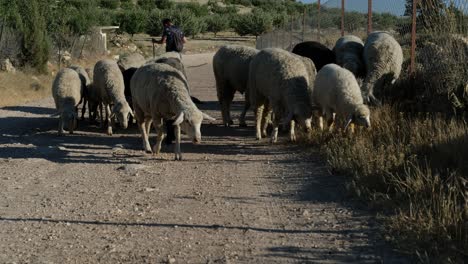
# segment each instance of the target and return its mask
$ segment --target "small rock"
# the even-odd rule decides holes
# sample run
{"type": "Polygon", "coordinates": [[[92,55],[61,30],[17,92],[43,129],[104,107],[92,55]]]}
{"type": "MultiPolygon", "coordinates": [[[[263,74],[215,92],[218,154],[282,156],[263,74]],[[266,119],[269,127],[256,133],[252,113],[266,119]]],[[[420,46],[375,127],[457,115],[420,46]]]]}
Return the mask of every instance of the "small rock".
{"type": "Polygon", "coordinates": [[[16,73],[16,69],[15,68],[11,62],[7,57],[6,59],[0,62],[0,70],[6,72],[12,73],[16,73]]]}
{"type": "Polygon", "coordinates": [[[310,215],[310,211],[307,209],[306,208],[303,212],[303,216],[305,217],[309,217],[310,215]]]}

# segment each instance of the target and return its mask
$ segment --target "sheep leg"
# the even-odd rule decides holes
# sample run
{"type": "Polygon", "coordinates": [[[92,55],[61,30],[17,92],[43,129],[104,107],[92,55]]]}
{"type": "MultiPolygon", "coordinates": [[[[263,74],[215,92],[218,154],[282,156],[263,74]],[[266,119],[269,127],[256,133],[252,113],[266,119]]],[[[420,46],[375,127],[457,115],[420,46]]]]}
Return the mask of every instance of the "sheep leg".
{"type": "Polygon", "coordinates": [[[262,128],[262,137],[267,137],[267,129],[268,125],[271,120],[271,114],[272,114],[271,110],[269,106],[269,104],[266,104],[263,112],[261,128],[262,128]]]}
{"type": "Polygon", "coordinates": [[[178,125],[174,127],[176,139],[175,150],[175,160],[179,160],[180,161],[182,160],[182,156],[180,146],[181,132],[180,125],[178,125]]]}
{"type": "Polygon", "coordinates": [[[63,113],[62,113],[59,118],[58,134],[59,136],[63,135],[64,130],[63,127],[63,123],[64,119],[63,121],[64,118],[63,113]]]}
{"type": "Polygon", "coordinates": [[[110,106],[107,104],[106,106],[105,104],[107,126],[107,133],[110,137],[113,133],[112,128],[112,124],[110,116],[111,114],[110,106]]]}
{"type": "Polygon", "coordinates": [[[245,94],[245,102],[244,107],[239,119],[239,126],[242,127],[247,127],[247,125],[245,119],[246,114],[250,107],[250,98],[248,90],[247,90],[245,94]]]}
{"type": "Polygon", "coordinates": [[[153,125],[156,131],[156,143],[153,147],[153,154],[155,155],[159,155],[161,150],[161,144],[164,138],[164,131],[162,118],[158,117],[159,118],[153,118],[153,125]]]}
{"type": "Polygon", "coordinates": [[[331,111],[327,111],[325,114],[326,120],[327,118],[328,131],[331,132],[332,132],[334,128],[335,118],[335,113],[334,113],[331,111]]]}
{"type": "Polygon", "coordinates": [[[319,122],[318,120],[319,124],[319,127],[322,132],[324,128],[323,123],[323,115],[320,115],[319,118],[319,122]]]}
{"type": "Polygon", "coordinates": [[[275,109],[273,112],[275,116],[274,115],[273,124],[273,129],[271,133],[271,136],[270,143],[276,143],[277,141],[278,136],[278,132],[280,121],[280,116],[281,118],[280,111],[277,110],[279,109],[275,109]]]}
{"type": "Polygon", "coordinates": [[[82,111],[81,120],[84,120],[85,118],[86,107],[87,101],[87,97],[83,97],[83,102],[82,111]]]}
{"type": "Polygon", "coordinates": [[[143,144],[143,148],[147,154],[152,153],[152,152],[148,137],[149,137],[149,133],[148,135],[146,125],[150,122],[146,121],[142,121],[144,122],[138,123],[140,131],[142,136],[143,144]]]}
{"type": "Polygon", "coordinates": [[[104,126],[104,122],[103,117],[104,119],[103,110],[103,104],[101,103],[99,104],[100,120],[100,126],[98,127],[102,128],[104,126]]]}
{"type": "Polygon", "coordinates": [[[149,136],[150,132],[152,123],[152,121],[153,120],[150,119],[146,120],[146,132],[149,136]]]}
{"type": "Polygon", "coordinates": [[[256,139],[259,140],[262,138],[261,128],[262,122],[263,113],[264,109],[264,105],[262,104],[258,105],[257,105],[255,113],[256,123],[256,139]]]}
{"type": "Polygon", "coordinates": [[[290,138],[291,142],[294,142],[292,143],[296,142],[295,127],[295,122],[296,121],[292,120],[290,122],[290,138]]]}
{"type": "Polygon", "coordinates": [[[227,89],[221,98],[220,103],[221,101],[221,110],[222,112],[223,124],[227,127],[234,124],[231,118],[230,111],[231,104],[233,100],[235,92],[235,90],[231,89],[227,89]]]}
{"type": "Polygon", "coordinates": [[[75,123],[75,119],[74,118],[70,120],[69,120],[68,124],[68,128],[69,134],[73,134],[74,130],[75,123]]]}

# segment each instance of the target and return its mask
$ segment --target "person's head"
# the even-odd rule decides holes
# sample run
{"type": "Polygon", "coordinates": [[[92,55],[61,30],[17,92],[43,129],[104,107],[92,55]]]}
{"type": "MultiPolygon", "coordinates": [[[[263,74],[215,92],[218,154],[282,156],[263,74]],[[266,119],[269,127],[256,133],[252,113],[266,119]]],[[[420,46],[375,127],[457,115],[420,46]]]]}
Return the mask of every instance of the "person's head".
{"type": "Polygon", "coordinates": [[[163,26],[168,26],[172,25],[172,23],[171,19],[167,18],[163,19],[162,22],[163,26]]]}

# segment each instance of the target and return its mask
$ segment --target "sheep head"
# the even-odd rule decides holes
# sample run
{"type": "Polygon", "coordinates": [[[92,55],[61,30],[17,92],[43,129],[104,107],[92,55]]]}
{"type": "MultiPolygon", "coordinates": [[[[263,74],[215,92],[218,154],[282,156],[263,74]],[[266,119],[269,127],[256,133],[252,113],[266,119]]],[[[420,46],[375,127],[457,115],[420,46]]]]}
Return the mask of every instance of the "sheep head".
{"type": "Polygon", "coordinates": [[[370,116],[370,112],[369,108],[365,105],[358,105],[355,109],[353,114],[348,118],[347,123],[345,127],[345,131],[351,123],[369,128],[371,127],[370,116]]]}
{"type": "Polygon", "coordinates": [[[193,111],[189,111],[181,112],[177,117],[173,124],[175,126],[180,126],[182,130],[189,136],[194,144],[201,144],[201,132],[200,130],[203,119],[207,119],[212,121],[216,120],[215,119],[197,109],[197,110],[193,111]]]}
{"type": "Polygon", "coordinates": [[[116,117],[120,124],[122,128],[126,129],[128,127],[128,123],[129,115],[133,116],[133,112],[130,107],[126,101],[122,102],[120,102],[115,104],[112,111],[111,119],[115,117],[116,117]]]}
{"type": "Polygon", "coordinates": [[[65,124],[67,124],[67,127],[70,134],[73,134],[75,127],[76,129],[77,123],[77,115],[74,109],[66,109],[62,114],[62,119],[65,124]]]}

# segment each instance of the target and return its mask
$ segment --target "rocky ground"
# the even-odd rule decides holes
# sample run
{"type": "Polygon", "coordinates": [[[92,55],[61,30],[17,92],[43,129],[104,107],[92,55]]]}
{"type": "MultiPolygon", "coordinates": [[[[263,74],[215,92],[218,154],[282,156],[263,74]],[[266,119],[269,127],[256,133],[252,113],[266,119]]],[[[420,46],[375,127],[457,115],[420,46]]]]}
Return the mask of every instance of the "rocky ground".
{"type": "MultiPolygon", "coordinates": [[[[311,147],[287,144],[284,135],[278,145],[270,145],[267,141],[257,142],[254,136],[252,116],[249,114],[249,128],[226,128],[221,125],[211,65],[212,54],[184,55],[190,82],[195,96],[207,103],[199,107],[219,120],[202,126],[203,144],[195,146],[185,139],[182,145],[185,161],[175,162],[172,150],[155,157],[143,153],[137,129],[119,130],[111,138],[94,124],[82,122],[74,135],[56,136],[58,119],[50,116],[55,112],[51,98],[24,105],[0,109],[0,263],[352,263],[405,263],[404,259],[392,252],[376,234],[377,227],[369,212],[356,209],[346,195],[343,177],[329,174],[325,163],[311,147]]],[[[234,106],[234,115],[238,116],[242,106],[239,95],[234,106]]]]}

